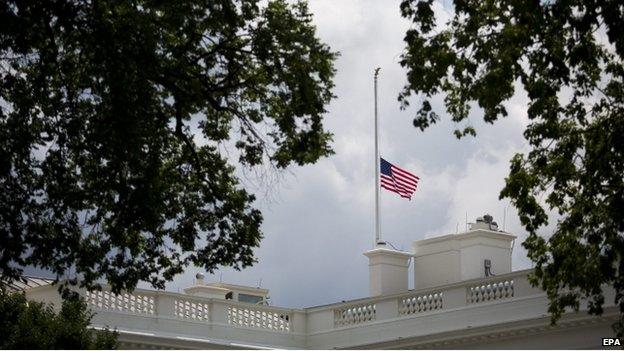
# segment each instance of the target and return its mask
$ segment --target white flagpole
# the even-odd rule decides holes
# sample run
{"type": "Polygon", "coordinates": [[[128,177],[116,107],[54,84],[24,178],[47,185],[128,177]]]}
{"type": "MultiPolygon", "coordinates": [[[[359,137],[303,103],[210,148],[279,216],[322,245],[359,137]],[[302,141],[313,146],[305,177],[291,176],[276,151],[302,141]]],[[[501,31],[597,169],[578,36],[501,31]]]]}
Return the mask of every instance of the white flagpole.
{"type": "Polygon", "coordinates": [[[378,144],[378,123],[377,100],[377,80],[380,69],[379,67],[374,70],[374,108],[375,130],[375,198],[375,239],[374,248],[381,242],[380,223],[380,211],[379,207],[380,199],[380,158],[378,144]]]}

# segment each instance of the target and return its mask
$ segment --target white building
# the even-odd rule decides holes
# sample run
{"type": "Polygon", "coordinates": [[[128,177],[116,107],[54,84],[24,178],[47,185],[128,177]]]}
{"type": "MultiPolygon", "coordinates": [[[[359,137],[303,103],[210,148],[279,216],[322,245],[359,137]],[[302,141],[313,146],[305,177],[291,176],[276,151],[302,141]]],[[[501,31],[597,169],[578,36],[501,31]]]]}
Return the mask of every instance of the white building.
{"type": "MultiPolygon", "coordinates": [[[[528,270],[511,272],[511,251],[515,236],[499,231],[491,217],[473,224],[468,232],[415,241],[411,253],[398,251],[381,244],[364,254],[369,258],[370,284],[371,297],[328,305],[298,309],[287,309],[267,305],[268,290],[218,283],[206,284],[200,275],[196,285],[187,288],[181,293],[137,289],[131,294],[114,295],[109,292],[83,292],[96,315],[92,321],[94,328],[112,327],[119,331],[122,348],[243,348],[324,349],[347,348],[371,348],[378,349],[417,348],[505,349],[560,348],[567,349],[602,348],[602,338],[614,337],[611,326],[618,318],[617,308],[613,306],[614,296],[612,289],[606,288],[606,306],[602,317],[589,316],[584,305],[578,313],[568,313],[554,326],[550,326],[550,318],[547,314],[548,302],[544,292],[531,286],[527,280],[528,270]],[[414,265],[414,289],[408,291],[408,267],[414,265]]],[[[21,286],[29,298],[57,303],[61,301],[55,288],[44,281],[31,281],[31,285],[21,286]]]]}

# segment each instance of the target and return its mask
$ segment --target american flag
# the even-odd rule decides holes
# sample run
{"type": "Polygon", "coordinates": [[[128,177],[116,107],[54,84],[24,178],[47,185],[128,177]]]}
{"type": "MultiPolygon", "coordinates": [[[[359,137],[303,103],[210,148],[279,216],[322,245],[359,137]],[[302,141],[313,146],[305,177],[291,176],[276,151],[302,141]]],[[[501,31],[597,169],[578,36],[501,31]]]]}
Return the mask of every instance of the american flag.
{"type": "Polygon", "coordinates": [[[418,185],[419,177],[390,163],[382,158],[380,158],[381,187],[385,189],[399,194],[400,196],[411,200],[411,196],[415,191],[418,185]]]}

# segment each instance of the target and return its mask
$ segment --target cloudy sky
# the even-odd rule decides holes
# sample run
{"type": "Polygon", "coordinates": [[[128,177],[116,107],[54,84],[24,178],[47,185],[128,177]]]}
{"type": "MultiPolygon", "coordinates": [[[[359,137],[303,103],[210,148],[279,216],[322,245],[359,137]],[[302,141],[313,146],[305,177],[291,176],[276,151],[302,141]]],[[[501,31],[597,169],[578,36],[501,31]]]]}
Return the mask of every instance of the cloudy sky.
{"type": "MultiPolygon", "coordinates": [[[[413,200],[408,201],[386,191],[381,192],[382,236],[398,248],[408,250],[414,240],[465,230],[465,216],[470,220],[489,212],[501,226],[505,223],[506,231],[518,235],[513,255],[513,270],[531,267],[520,242],[526,235],[520,224],[515,210],[508,200],[498,200],[512,155],[527,149],[522,133],[527,123],[525,95],[517,94],[508,104],[509,117],[492,125],[482,122],[480,111],[474,110],[469,122],[477,129],[478,137],[458,140],[451,133],[457,126],[447,119],[422,133],[411,125],[416,108],[400,111],[397,97],[405,81],[405,70],[397,63],[404,47],[403,36],[411,24],[400,16],[399,1],[358,0],[309,0],[319,37],[342,55],[336,61],[335,99],[329,107],[325,122],[328,129],[333,132],[335,155],[310,166],[294,168],[283,175],[279,186],[256,186],[259,199],[256,205],[263,211],[265,237],[256,253],[258,264],[241,272],[224,268],[206,280],[257,286],[270,289],[272,304],[287,307],[307,307],[368,296],[368,262],[363,252],[372,248],[374,236],[374,164],[373,69],[381,66],[379,85],[380,153],[387,160],[415,173],[422,179],[413,200]]],[[[196,270],[191,269],[168,285],[168,289],[176,291],[192,284],[196,270]]],[[[448,18],[447,2],[436,3],[440,22],[448,18]]],[[[439,98],[435,103],[436,111],[445,115],[439,98]]]]}

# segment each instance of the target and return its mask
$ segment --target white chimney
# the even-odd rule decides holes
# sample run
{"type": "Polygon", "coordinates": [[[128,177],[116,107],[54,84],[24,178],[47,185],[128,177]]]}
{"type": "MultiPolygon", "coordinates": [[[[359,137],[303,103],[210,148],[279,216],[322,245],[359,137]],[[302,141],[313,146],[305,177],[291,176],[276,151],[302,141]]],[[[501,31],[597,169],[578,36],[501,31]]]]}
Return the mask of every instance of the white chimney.
{"type": "Polygon", "coordinates": [[[478,218],[476,223],[472,224],[468,232],[437,237],[413,242],[414,256],[414,288],[418,289],[432,287],[477,278],[482,278],[488,275],[499,275],[511,272],[511,253],[512,241],[517,237],[511,234],[499,231],[491,216],[487,215],[482,218],[478,218]]]}
{"type": "Polygon", "coordinates": [[[377,296],[404,292],[408,290],[408,273],[409,261],[412,256],[410,253],[389,248],[381,242],[377,247],[363,254],[369,258],[370,296],[377,296]]]}

